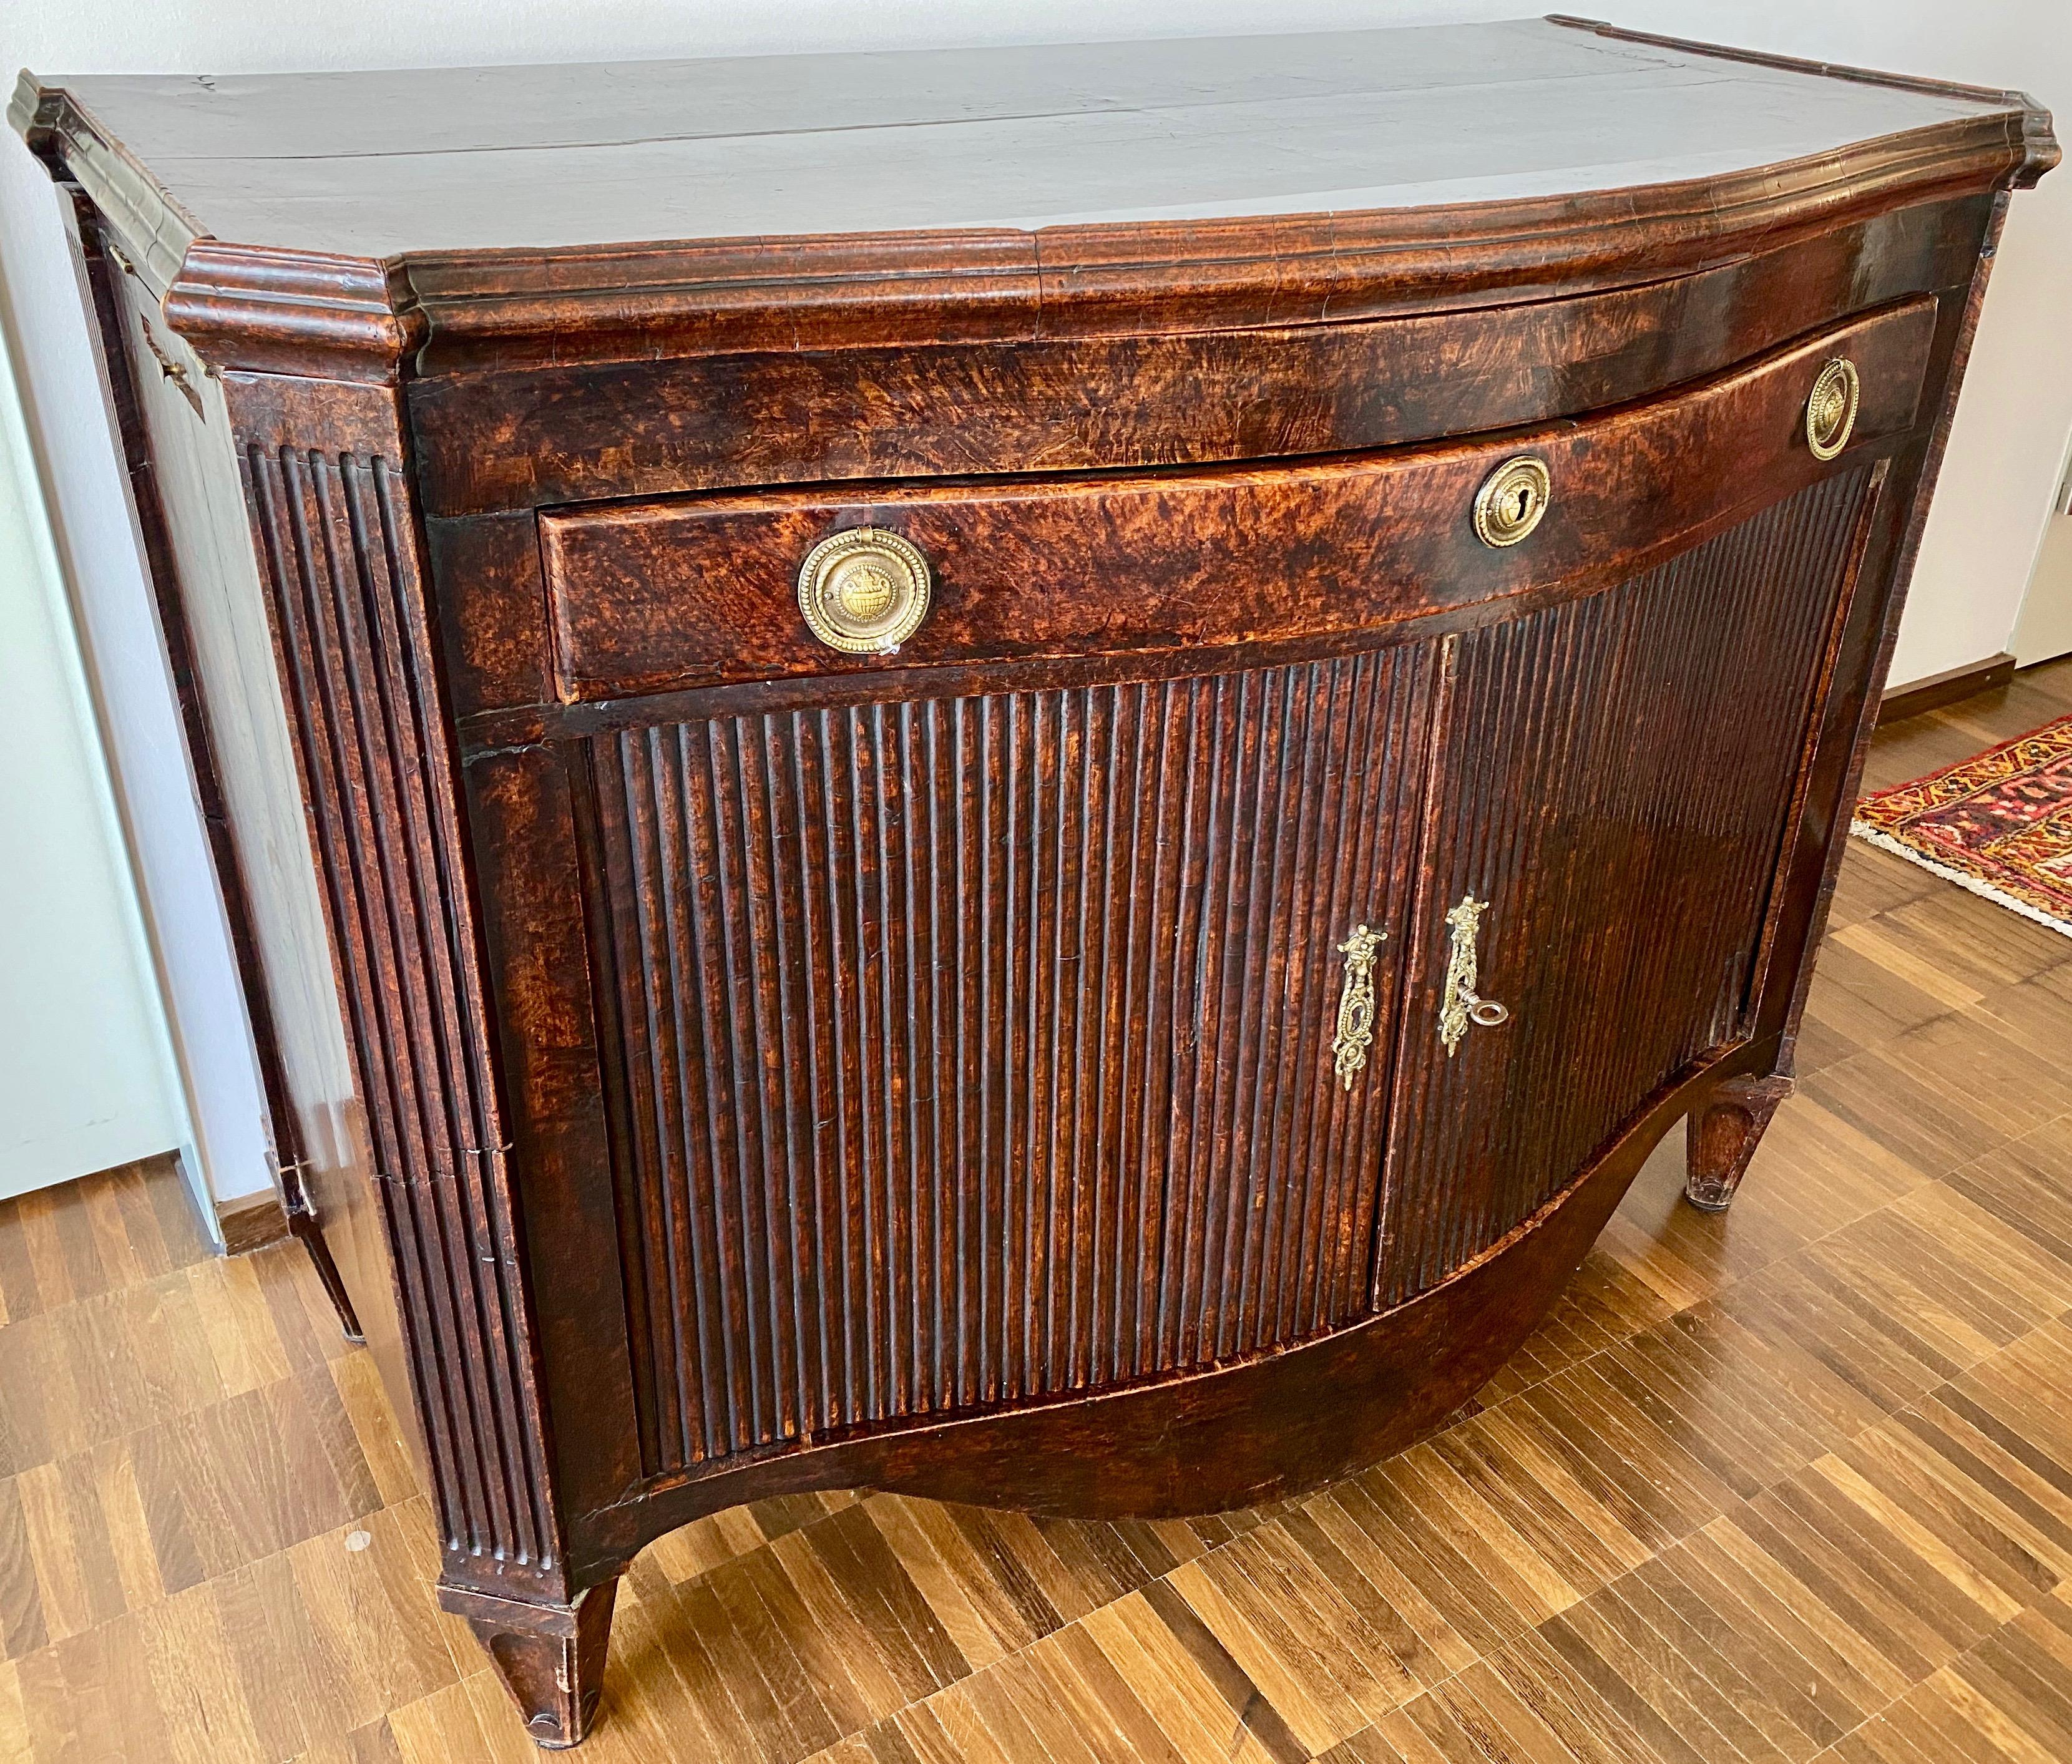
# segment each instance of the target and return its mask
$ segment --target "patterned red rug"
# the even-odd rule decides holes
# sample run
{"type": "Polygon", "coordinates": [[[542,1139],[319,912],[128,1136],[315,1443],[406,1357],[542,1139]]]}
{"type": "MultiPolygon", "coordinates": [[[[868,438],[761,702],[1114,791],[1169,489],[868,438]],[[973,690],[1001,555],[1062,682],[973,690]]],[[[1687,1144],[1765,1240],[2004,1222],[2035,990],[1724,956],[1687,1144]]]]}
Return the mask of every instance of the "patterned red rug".
{"type": "Polygon", "coordinates": [[[2072,937],[2072,717],[2066,717],[1939,771],[1863,799],[1852,827],[1856,834],[2059,932],[2072,937]]]}

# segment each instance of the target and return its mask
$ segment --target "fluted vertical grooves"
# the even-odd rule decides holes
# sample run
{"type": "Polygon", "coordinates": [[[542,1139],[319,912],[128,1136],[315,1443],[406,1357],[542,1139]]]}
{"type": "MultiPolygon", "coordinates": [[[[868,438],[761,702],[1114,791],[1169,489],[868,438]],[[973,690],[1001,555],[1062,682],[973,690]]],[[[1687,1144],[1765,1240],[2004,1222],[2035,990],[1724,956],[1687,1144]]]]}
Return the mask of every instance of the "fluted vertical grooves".
{"type": "MultiPolygon", "coordinates": [[[[1359,1311],[1367,1298],[1388,1066],[1386,1041],[1351,1093],[1334,1084],[1330,1046],[1346,934],[1363,919],[1401,940],[1431,664],[1423,651],[1396,652],[1182,681],[742,716],[600,735],[590,744],[627,1102],[616,1156],[646,1462],[657,1474],[785,1438],[1177,1371],[1310,1334],[1359,1311]]],[[[1387,1022],[1392,965],[1376,972],[1387,1022]]]]}
{"type": "Polygon", "coordinates": [[[483,1001],[452,775],[446,762],[426,607],[399,486],[387,461],[253,445],[246,452],[247,487],[279,627],[287,691],[316,841],[398,1277],[421,1326],[408,1332],[434,1474],[434,1496],[448,1548],[548,1566],[552,1536],[524,1310],[516,1283],[514,1227],[500,1200],[504,1137],[486,1035],[483,1001]]]}
{"type": "Polygon", "coordinates": [[[1458,636],[1442,693],[1437,644],[1174,681],[751,713],[597,734],[587,744],[602,877],[598,914],[623,1071],[614,1159],[645,1467],[665,1475],[777,1441],[1186,1371],[1290,1342],[1426,1289],[1536,1212],[1692,1060],[1744,1034],[1749,981],[1815,690],[1868,487],[1860,471],[1832,478],[1626,584],[1458,636]],[[1485,900],[1482,991],[1515,1013],[1445,1058],[1435,1036],[1448,907],[1467,892],[1485,900]],[[1330,1046],[1346,934],[1363,919],[1383,931],[1373,1059],[1350,1092],[1335,1086],[1330,1046]]]}
{"type": "Polygon", "coordinates": [[[1811,707],[1869,482],[1862,470],[1824,480],[1624,586],[1466,635],[1433,778],[1439,796],[1413,957],[1420,967],[1405,1018],[1375,1297],[1383,1306],[1429,1287],[1550,1200],[1659,1087],[1698,1055],[1737,1038],[1811,707]],[[1445,952],[1444,911],[1468,892],[1491,903],[1481,932],[1482,993],[1512,1008],[1505,1028],[1472,1030],[1453,1059],[1437,1049],[1434,1018],[1445,952]]]}

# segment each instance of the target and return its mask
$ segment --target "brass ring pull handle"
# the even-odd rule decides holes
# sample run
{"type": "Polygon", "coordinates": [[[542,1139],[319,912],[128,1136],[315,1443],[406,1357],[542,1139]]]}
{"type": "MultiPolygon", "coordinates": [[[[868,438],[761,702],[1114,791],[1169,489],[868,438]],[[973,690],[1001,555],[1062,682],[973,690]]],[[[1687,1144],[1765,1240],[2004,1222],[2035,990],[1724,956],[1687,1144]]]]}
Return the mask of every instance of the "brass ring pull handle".
{"type": "Polygon", "coordinates": [[[1808,397],[1805,416],[1805,432],[1809,449],[1818,460],[1827,461],[1839,456],[1848,442],[1858,412],[1860,393],[1860,375],[1853,362],[1845,357],[1836,357],[1825,363],[1808,397]]]}
{"type": "Polygon", "coordinates": [[[1449,1059],[1457,1049],[1470,1024],[1486,1027],[1499,1026],[1511,1018],[1510,1009],[1497,1001],[1482,999],[1475,990],[1478,978],[1477,941],[1480,923],[1489,903],[1468,894],[1448,911],[1445,921],[1451,935],[1449,961],[1443,986],[1437,1031],[1449,1059]]]}
{"type": "Polygon", "coordinates": [[[1472,509],[1476,535],[1486,544],[1499,549],[1519,544],[1537,527],[1551,503],[1551,473],[1542,459],[1524,454],[1504,461],[1492,471],[1478,490],[1472,509]]]}
{"type": "Polygon", "coordinates": [[[839,652],[859,655],[890,653],[915,633],[926,617],[931,604],[931,578],[928,561],[920,549],[896,532],[865,526],[838,532],[817,544],[804,560],[798,575],[797,594],[801,612],[816,638],[839,652]]]}
{"type": "Polygon", "coordinates": [[[1361,923],[1338,948],[1346,960],[1333,1044],[1335,1073],[1345,1090],[1350,1092],[1359,1073],[1366,1067],[1374,1034],[1375,1009],[1371,972],[1375,952],[1388,935],[1361,923]]]}

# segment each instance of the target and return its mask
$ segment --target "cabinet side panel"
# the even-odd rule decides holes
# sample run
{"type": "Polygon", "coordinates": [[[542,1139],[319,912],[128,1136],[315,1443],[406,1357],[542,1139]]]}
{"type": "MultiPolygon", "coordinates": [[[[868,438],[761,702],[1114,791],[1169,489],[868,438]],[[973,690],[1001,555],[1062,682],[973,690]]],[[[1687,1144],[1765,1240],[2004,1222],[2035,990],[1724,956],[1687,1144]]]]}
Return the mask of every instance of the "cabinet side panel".
{"type": "Polygon", "coordinates": [[[512,1170],[454,763],[427,606],[395,394],[384,388],[232,374],[224,376],[252,529],[278,631],[284,691],[315,833],[319,871],[401,1300],[410,1370],[424,1425],[449,1583],[514,1597],[564,1594],[532,1311],[512,1192],[512,1170]]]}
{"type": "Polygon", "coordinates": [[[1311,664],[1149,683],[767,713],[627,731],[593,741],[610,1000],[626,1096],[619,1152],[624,1256],[648,1466],[659,1472],[856,1426],[1167,1375],[1317,1333],[1364,1307],[1394,994],[1431,660],[1408,648],[1311,664]],[[1342,1086],[1331,1051],[1349,933],[1362,921],[1388,935],[1373,970],[1379,1030],[1371,1060],[1342,1086]]]}
{"type": "Polygon", "coordinates": [[[220,878],[229,910],[245,913],[245,975],[257,1036],[270,1036],[278,1066],[268,1078],[273,1122],[278,1152],[295,1161],[402,1426],[416,1429],[363,1109],[344,1029],[297,768],[282,697],[264,594],[253,550],[221,386],[166,327],[142,284],[101,251],[91,215],[81,223],[110,377],[121,376],[117,395],[146,545],[172,654],[191,670],[181,688],[195,698],[188,726],[204,750],[191,754],[204,813],[221,817],[233,875],[220,878]]]}
{"type": "Polygon", "coordinates": [[[1748,991],[1810,718],[1872,483],[1870,467],[1823,480],[1625,586],[1463,637],[1429,808],[1436,833],[1420,898],[1391,1153],[1377,1299],[1384,1307],[1429,1287],[1535,1214],[1692,1060],[1745,1036],[1748,991]],[[1507,1024],[1469,1027],[1450,1053],[1438,1022],[1452,934],[1445,915],[1469,895],[1488,904],[1477,935],[1480,994],[1510,1007],[1507,1024]]]}

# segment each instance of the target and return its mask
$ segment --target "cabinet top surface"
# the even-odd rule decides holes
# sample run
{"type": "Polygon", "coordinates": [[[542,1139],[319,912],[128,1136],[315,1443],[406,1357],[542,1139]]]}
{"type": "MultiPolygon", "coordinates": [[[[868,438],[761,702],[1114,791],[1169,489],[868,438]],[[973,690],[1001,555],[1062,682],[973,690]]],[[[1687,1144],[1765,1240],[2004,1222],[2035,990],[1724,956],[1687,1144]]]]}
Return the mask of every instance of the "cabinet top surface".
{"type": "Polygon", "coordinates": [[[142,168],[196,236],[377,258],[413,253],[947,228],[1006,228],[1403,208],[1605,191],[1728,175],[2022,106],[2016,96],[1881,84],[1596,32],[1545,19],[1476,25],[1025,47],[274,76],[97,77],[26,82],[25,93],[62,91],[95,141],[142,168]]]}

